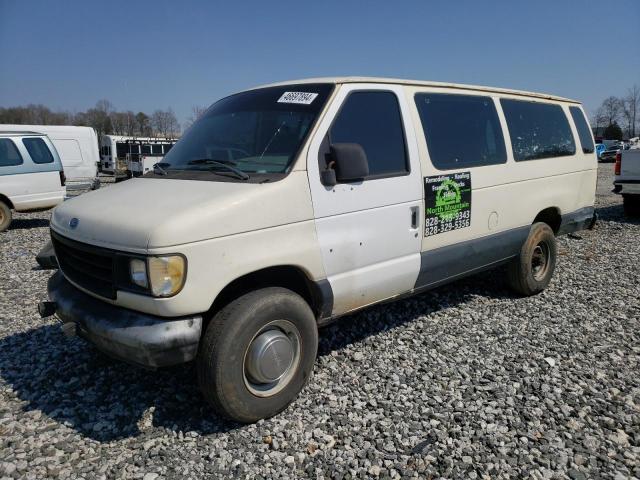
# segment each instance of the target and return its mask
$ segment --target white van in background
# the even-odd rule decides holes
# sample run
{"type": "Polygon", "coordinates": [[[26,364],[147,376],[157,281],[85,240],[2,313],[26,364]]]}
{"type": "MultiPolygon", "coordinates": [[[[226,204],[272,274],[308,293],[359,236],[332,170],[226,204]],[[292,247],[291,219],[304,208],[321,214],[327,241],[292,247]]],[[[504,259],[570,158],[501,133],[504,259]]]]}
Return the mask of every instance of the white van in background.
{"type": "Polygon", "coordinates": [[[63,166],[67,180],[67,186],[69,190],[90,188],[95,190],[99,185],[97,168],[100,160],[99,156],[97,135],[93,128],[84,126],[33,125],[32,125],[1,124],[0,131],[28,131],[46,134],[55,147],[63,166]]]}
{"type": "Polygon", "coordinates": [[[48,209],[60,204],[64,199],[66,192],[63,168],[56,150],[47,136],[39,133],[23,131],[0,132],[0,232],[8,229],[12,221],[12,210],[24,212],[48,209]]]}
{"type": "Polygon", "coordinates": [[[49,301],[38,305],[43,317],[54,313],[74,331],[113,356],[148,367],[161,367],[196,360],[200,387],[212,406],[235,421],[250,422],[277,414],[295,398],[311,376],[318,346],[318,328],[344,315],[375,304],[415,294],[506,263],[507,284],[520,295],[536,295],[550,284],[558,258],[556,236],[594,226],[597,165],[592,134],[579,101],[549,95],[486,87],[390,79],[328,78],[271,85],[238,93],[216,103],[188,129],[155,170],[144,176],[64,203],[51,216],[51,235],[60,269],[48,282],[49,301]]]}

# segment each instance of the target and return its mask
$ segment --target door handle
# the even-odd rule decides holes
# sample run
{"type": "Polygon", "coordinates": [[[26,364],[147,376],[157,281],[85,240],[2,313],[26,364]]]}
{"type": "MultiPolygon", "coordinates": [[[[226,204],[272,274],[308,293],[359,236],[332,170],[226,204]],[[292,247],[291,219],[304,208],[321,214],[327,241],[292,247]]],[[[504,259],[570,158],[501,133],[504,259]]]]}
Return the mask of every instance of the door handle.
{"type": "Polygon", "coordinates": [[[411,215],[411,229],[417,229],[418,227],[418,219],[419,207],[415,206],[414,207],[410,207],[411,215]]]}

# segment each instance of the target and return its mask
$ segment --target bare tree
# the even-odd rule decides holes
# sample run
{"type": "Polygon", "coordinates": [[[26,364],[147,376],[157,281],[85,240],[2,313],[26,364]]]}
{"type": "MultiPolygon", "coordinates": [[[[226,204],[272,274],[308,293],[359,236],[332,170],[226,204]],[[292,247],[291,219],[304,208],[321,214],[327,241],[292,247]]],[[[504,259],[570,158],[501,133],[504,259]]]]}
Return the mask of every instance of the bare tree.
{"type": "Polygon", "coordinates": [[[622,101],[622,109],[624,118],[627,124],[627,133],[630,139],[636,136],[636,128],[638,117],[637,113],[640,108],[640,88],[636,85],[635,85],[628,90],[627,94],[622,101]]]}
{"type": "Polygon", "coordinates": [[[601,105],[602,113],[604,117],[606,122],[606,126],[614,124],[619,118],[622,111],[622,103],[620,99],[614,96],[610,96],[603,101],[601,105]]]}
{"type": "Polygon", "coordinates": [[[602,106],[595,110],[592,116],[592,125],[594,132],[594,136],[601,136],[601,130],[605,128],[607,119],[602,106]]]}
{"type": "Polygon", "coordinates": [[[146,137],[150,137],[152,133],[151,130],[150,120],[149,116],[142,112],[138,112],[135,116],[135,131],[139,136],[146,137]]]}
{"type": "Polygon", "coordinates": [[[179,134],[180,126],[172,109],[168,109],[167,111],[157,110],[151,115],[150,122],[155,135],[167,138],[174,137],[179,134]]]}
{"type": "Polygon", "coordinates": [[[192,113],[184,125],[184,129],[186,130],[187,129],[201,117],[202,117],[207,110],[207,107],[197,106],[193,106],[192,109],[192,113]]]}

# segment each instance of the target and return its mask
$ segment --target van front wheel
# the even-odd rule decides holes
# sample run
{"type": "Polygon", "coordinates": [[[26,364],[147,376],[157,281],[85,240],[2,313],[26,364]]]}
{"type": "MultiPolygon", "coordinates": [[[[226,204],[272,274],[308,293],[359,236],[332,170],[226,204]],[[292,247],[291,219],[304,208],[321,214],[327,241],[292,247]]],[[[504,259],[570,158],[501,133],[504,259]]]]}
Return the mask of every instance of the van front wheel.
{"type": "Polygon", "coordinates": [[[513,290],[522,295],[527,296],[535,295],[545,289],[549,284],[555,269],[557,258],[557,244],[553,230],[545,223],[539,222],[532,225],[527,239],[523,245],[518,256],[509,263],[507,270],[507,277],[509,285],[513,290]]]}
{"type": "Polygon", "coordinates": [[[310,307],[300,296],[289,290],[278,287],[270,287],[248,293],[231,302],[213,317],[203,337],[197,361],[198,382],[205,397],[220,414],[238,422],[249,423],[275,415],[287,407],[297,396],[311,376],[317,352],[318,336],[315,317],[310,307]]]}
{"type": "Polygon", "coordinates": [[[12,221],[12,214],[11,210],[7,204],[0,200],[0,233],[8,229],[12,221]]]}

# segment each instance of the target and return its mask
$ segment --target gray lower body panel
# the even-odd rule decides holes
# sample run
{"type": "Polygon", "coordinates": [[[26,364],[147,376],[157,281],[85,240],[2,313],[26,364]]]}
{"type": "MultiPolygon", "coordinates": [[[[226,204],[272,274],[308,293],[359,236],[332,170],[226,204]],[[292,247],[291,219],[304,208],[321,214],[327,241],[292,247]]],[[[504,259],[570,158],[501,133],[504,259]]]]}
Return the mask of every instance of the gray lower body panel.
{"type": "Polygon", "coordinates": [[[519,254],[520,250],[528,235],[531,226],[525,226],[495,234],[422,252],[420,272],[416,282],[415,289],[420,290],[431,288],[498,265],[509,260],[519,254]]]}
{"type": "Polygon", "coordinates": [[[560,227],[557,235],[561,235],[571,233],[582,230],[593,228],[597,219],[594,207],[585,207],[573,212],[563,215],[560,227]]]}
{"type": "Polygon", "coordinates": [[[95,344],[98,349],[116,358],[141,366],[153,368],[178,364],[192,360],[196,356],[202,328],[202,316],[195,316],[175,319],[154,316],[114,306],[94,298],[79,290],[66,280],[59,270],[48,280],[48,293],[50,300],[56,304],[56,314],[63,323],[75,323],[78,335],[95,344]]]}

